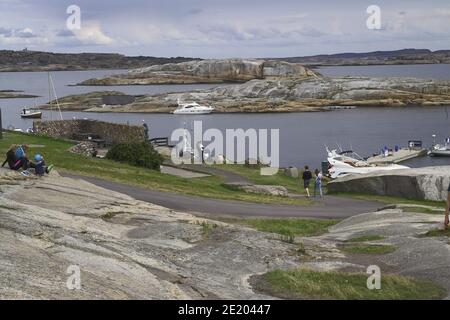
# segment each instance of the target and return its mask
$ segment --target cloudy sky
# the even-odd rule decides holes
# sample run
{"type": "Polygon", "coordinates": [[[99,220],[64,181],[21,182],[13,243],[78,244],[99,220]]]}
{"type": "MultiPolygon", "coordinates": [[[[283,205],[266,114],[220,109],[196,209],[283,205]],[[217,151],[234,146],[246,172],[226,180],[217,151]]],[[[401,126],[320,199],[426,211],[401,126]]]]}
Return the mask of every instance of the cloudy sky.
{"type": "Polygon", "coordinates": [[[434,50],[450,48],[450,0],[370,0],[313,1],[293,0],[167,0],[162,1],[146,0],[110,0],[106,1],[84,0],[0,0],[0,49],[24,49],[61,52],[117,52],[129,55],[178,56],[193,56],[205,58],[226,57],[268,57],[297,56],[344,52],[359,52],[408,48],[428,48],[434,50]],[[70,5],[78,5],[81,10],[81,29],[69,30],[65,24],[70,15],[65,12],[70,5]],[[369,5],[377,5],[381,10],[381,28],[377,30],[367,29],[366,22],[369,15],[366,11],[369,5]]]}

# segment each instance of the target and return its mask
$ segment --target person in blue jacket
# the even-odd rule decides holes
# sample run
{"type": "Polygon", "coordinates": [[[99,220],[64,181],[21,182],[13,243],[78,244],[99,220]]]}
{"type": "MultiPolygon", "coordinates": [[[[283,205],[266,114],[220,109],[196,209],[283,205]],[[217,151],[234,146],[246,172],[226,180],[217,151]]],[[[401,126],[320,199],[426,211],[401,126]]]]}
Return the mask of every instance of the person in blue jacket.
{"type": "Polygon", "coordinates": [[[34,157],[34,162],[30,162],[30,166],[35,169],[35,174],[39,176],[43,176],[46,172],[48,175],[51,171],[53,167],[53,165],[46,166],[43,155],[37,154],[34,157]]]}

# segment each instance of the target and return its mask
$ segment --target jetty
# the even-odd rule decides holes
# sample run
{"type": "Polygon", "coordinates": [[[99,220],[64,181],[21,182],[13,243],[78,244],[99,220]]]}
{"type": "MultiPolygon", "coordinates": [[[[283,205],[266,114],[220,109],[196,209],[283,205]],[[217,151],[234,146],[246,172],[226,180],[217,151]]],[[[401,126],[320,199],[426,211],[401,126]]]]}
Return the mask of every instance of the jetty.
{"type": "Polygon", "coordinates": [[[391,151],[386,155],[381,154],[379,155],[373,156],[367,159],[367,163],[376,165],[379,164],[390,164],[394,163],[394,164],[398,163],[418,157],[423,156],[427,154],[427,150],[423,148],[415,149],[406,148],[402,148],[397,151],[391,151]]]}

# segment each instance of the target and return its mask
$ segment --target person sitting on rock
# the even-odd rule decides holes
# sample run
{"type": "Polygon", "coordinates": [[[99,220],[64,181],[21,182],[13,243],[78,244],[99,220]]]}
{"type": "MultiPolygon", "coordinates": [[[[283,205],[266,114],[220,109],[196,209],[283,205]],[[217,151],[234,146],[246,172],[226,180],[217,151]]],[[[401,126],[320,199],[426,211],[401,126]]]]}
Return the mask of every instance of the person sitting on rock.
{"type": "Polygon", "coordinates": [[[36,162],[30,162],[30,167],[35,169],[35,174],[39,176],[43,176],[45,173],[49,174],[53,168],[53,165],[46,166],[43,156],[39,155],[41,154],[36,154],[34,157],[34,161],[36,162]]]}
{"type": "Polygon", "coordinates": [[[447,229],[449,225],[449,219],[450,203],[450,183],[449,183],[447,199],[447,204],[445,214],[444,224],[447,229]]]}
{"type": "Polygon", "coordinates": [[[8,164],[10,169],[15,170],[21,170],[19,169],[27,170],[29,167],[29,161],[26,156],[26,151],[28,150],[28,146],[26,145],[12,145],[9,149],[6,154],[6,159],[2,165],[2,168],[7,162],[8,164]]]}

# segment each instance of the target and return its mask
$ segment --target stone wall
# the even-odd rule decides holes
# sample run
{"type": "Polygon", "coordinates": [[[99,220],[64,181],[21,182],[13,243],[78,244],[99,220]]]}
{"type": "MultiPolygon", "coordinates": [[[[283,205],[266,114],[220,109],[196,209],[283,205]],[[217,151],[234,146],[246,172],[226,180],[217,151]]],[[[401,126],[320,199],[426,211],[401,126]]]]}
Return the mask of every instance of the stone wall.
{"type": "Polygon", "coordinates": [[[438,201],[447,199],[447,192],[450,182],[450,166],[440,166],[436,167],[430,167],[405,169],[373,173],[361,175],[352,175],[334,180],[328,184],[328,192],[350,192],[392,196],[405,198],[423,200],[433,200],[438,201]]]}
{"type": "Polygon", "coordinates": [[[77,134],[84,133],[89,133],[95,135],[97,135],[109,145],[128,141],[145,140],[144,128],[140,126],[132,126],[123,124],[119,124],[93,120],[80,119],[78,120],[41,121],[36,121],[32,124],[35,132],[41,134],[56,138],[74,139],[77,134]]]}

